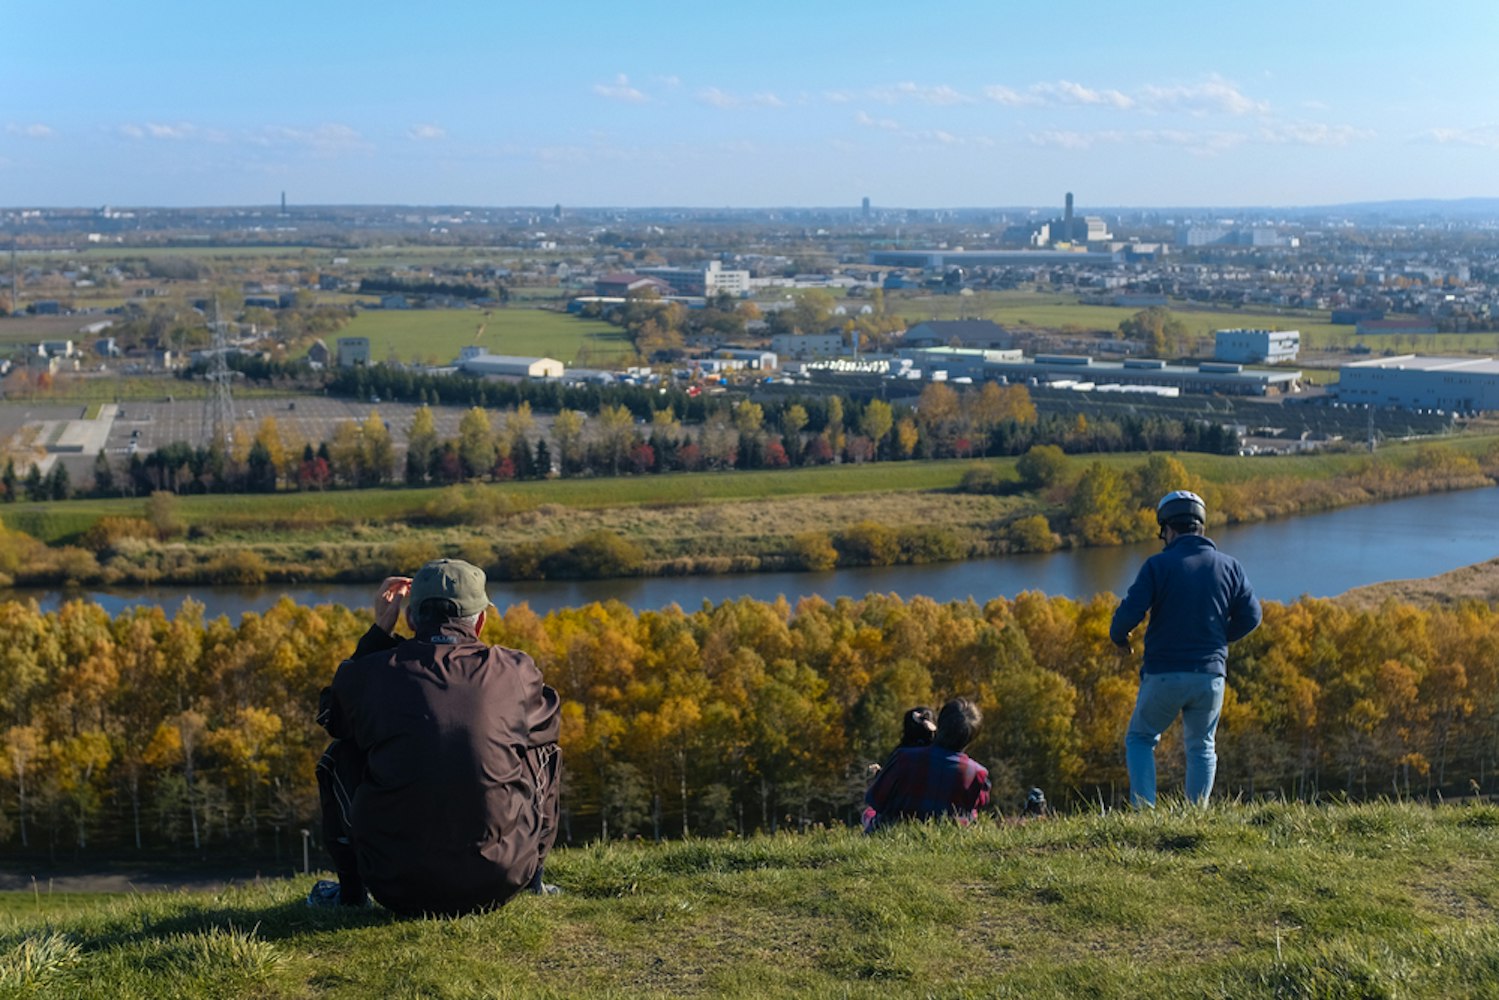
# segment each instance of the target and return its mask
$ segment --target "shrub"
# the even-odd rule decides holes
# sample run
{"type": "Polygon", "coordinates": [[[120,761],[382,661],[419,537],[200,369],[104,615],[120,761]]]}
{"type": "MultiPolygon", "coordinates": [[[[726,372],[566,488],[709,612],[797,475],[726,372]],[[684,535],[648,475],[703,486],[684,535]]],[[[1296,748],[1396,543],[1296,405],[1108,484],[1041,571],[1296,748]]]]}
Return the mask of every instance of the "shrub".
{"type": "Polygon", "coordinates": [[[205,582],[238,585],[251,585],[265,582],[269,568],[265,559],[257,552],[247,549],[236,549],[221,555],[202,566],[199,576],[205,582]]]}
{"type": "Polygon", "coordinates": [[[156,491],[151,494],[146,503],[145,518],[154,529],[159,539],[164,540],[180,536],[186,530],[179,508],[179,499],[175,494],[165,491],[156,491]]]}
{"type": "Polygon", "coordinates": [[[1013,481],[1004,475],[997,467],[988,465],[971,468],[963,474],[958,487],[960,493],[995,495],[1009,492],[1013,485],[1013,481]]]}
{"type": "Polygon", "coordinates": [[[122,542],[145,540],[154,540],[159,537],[158,530],[151,522],[143,518],[107,516],[100,519],[84,533],[80,541],[84,547],[97,553],[119,550],[122,542]]]}
{"type": "Polygon", "coordinates": [[[543,555],[539,567],[546,578],[585,579],[598,579],[638,574],[644,563],[645,555],[640,546],[611,532],[601,530],[589,533],[565,548],[543,555]]]}
{"type": "Polygon", "coordinates": [[[496,487],[476,484],[447,486],[423,506],[421,516],[430,522],[449,525],[467,525],[480,526],[496,524],[531,507],[530,503],[511,493],[496,487]]]}
{"type": "Polygon", "coordinates": [[[1021,552],[1048,552],[1053,551],[1060,546],[1060,538],[1052,529],[1045,515],[1036,514],[1018,519],[1009,525],[1007,535],[1013,550],[1021,552]]]}
{"type": "Polygon", "coordinates": [[[1022,484],[1030,489],[1038,489],[1055,484],[1061,480],[1066,471],[1068,461],[1062,449],[1055,445],[1034,445],[1016,461],[1016,470],[1022,484]]]}
{"type": "Polygon", "coordinates": [[[900,544],[897,534],[890,528],[877,522],[863,521],[849,527],[839,534],[835,543],[841,562],[847,565],[872,565],[876,566],[891,565],[898,561],[900,554],[900,544]]]}
{"type": "Polygon", "coordinates": [[[963,546],[956,534],[949,529],[931,525],[902,528],[897,535],[900,552],[900,561],[904,563],[921,563],[954,561],[962,558],[964,554],[963,546]]]}
{"type": "Polygon", "coordinates": [[[839,554],[826,533],[818,532],[808,532],[797,536],[792,540],[789,553],[789,557],[793,565],[803,570],[818,572],[830,570],[837,565],[839,554]]]}
{"type": "Polygon", "coordinates": [[[422,538],[410,538],[389,543],[384,548],[391,572],[406,574],[413,573],[424,564],[441,556],[440,548],[433,540],[422,538]]]}

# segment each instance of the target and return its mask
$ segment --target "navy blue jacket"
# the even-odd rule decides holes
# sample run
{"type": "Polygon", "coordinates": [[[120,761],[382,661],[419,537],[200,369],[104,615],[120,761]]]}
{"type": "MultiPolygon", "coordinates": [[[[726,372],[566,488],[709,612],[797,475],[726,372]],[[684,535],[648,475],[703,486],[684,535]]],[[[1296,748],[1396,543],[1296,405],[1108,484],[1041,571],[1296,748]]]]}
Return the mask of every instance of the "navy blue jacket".
{"type": "Polygon", "coordinates": [[[1192,672],[1225,675],[1228,644],[1252,632],[1261,622],[1261,609],[1241,565],[1234,558],[1218,551],[1212,541],[1202,535],[1182,534],[1145,562],[1113,617],[1109,634],[1116,646],[1127,644],[1129,633],[1150,613],[1146,631],[1142,673],[1192,672]]]}

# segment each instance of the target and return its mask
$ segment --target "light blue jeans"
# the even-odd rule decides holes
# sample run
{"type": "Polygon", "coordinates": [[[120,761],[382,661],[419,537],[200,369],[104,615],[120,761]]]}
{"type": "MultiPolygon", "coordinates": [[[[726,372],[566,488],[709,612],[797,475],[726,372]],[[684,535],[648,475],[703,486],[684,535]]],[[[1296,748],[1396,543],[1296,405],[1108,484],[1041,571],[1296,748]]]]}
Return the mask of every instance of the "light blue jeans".
{"type": "Polygon", "coordinates": [[[1215,735],[1223,703],[1225,678],[1218,675],[1188,672],[1144,674],[1125,740],[1127,765],[1132,803],[1137,807],[1154,807],[1156,803],[1156,779],[1155,750],[1161,735],[1180,713],[1182,718],[1186,762],[1185,793],[1189,802],[1206,805],[1212,791],[1216,769],[1215,735]]]}

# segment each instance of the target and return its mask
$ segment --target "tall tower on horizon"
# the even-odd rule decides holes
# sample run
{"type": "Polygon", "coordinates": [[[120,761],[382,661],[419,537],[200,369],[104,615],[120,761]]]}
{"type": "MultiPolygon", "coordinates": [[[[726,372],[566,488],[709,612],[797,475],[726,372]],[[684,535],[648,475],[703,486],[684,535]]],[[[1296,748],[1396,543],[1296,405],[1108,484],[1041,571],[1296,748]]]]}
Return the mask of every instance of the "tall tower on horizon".
{"type": "Polygon", "coordinates": [[[862,217],[867,220],[871,215],[871,204],[869,196],[865,196],[862,200],[862,217]]]}

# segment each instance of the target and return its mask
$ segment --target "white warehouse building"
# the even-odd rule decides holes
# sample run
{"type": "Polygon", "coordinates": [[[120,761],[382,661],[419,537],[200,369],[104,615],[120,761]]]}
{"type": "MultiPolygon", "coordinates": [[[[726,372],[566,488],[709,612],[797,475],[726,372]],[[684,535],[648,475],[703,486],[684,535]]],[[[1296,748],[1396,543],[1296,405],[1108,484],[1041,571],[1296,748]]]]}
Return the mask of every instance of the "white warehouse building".
{"type": "Polygon", "coordinates": [[[1215,332],[1215,360],[1248,364],[1262,364],[1296,360],[1299,350],[1300,331],[1275,331],[1260,329],[1228,329],[1215,332]]]}
{"type": "Polygon", "coordinates": [[[1458,412],[1499,411],[1499,362],[1491,358],[1469,358],[1404,355],[1373,359],[1342,365],[1336,390],[1339,400],[1346,403],[1415,409],[1435,409],[1458,412]]]}
{"type": "Polygon", "coordinates": [[[562,378],[566,369],[562,362],[551,358],[496,355],[483,352],[474,352],[465,347],[458,365],[462,371],[478,375],[541,379],[541,378],[562,378]]]}

